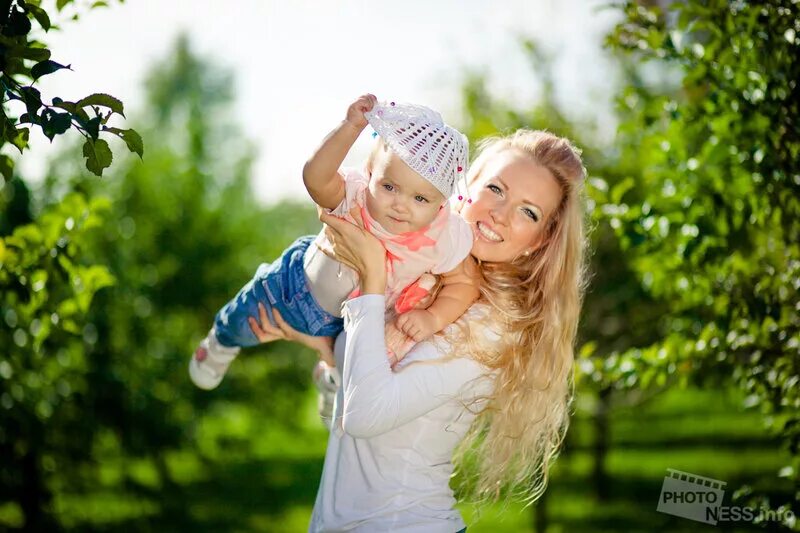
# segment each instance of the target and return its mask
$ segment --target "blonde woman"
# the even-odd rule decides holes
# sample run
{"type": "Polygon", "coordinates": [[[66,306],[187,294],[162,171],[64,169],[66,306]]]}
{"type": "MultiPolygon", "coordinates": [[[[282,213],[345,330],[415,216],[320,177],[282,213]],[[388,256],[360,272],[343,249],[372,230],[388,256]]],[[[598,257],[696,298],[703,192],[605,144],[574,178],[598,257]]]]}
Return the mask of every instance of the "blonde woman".
{"type": "MultiPolygon", "coordinates": [[[[502,493],[533,501],[546,489],[549,467],[557,454],[567,427],[572,390],[573,348],[585,283],[584,169],[577,149],[567,140],[543,131],[521,130],[507,137],[485,140],[469,174],[469,194],[459,204],[460,215],[472,226],[475,238],[471,253],[478,265],[481,297],[459,320],[429,341],[418,344],[393,372],[387,361],[384,335],[385,250],[375,238],[352,223],[322,214],[337,259],[358,271],[362,295],[344,303],[345,328],[334,344],[335,363],[343,376],[320,484],[309,531],[387,531],[456,533],[466,528],[448,482],[457,469],[468,470],[469,486],[479,500],[497,499],[502,493]]],[[[275,329],[262,315],[261,325],[251,322],[255,335],[265,341],[279,337],[305,342],[309,340],[284,325],[275,329]]]]}

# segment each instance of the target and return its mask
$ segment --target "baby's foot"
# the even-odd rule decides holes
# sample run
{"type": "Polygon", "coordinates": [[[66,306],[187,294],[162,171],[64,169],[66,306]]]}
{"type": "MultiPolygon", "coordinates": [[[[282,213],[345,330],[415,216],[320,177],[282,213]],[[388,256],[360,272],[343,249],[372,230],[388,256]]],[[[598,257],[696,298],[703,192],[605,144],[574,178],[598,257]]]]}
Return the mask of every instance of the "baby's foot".
{"type": "Polygon", "coordinates": [[[321,419],[324,424],[329,427],[332,419],[334,402],[338,386],[337,381],[336,369],[331,367],[322,361],[319,361],[313,371],[313,380],[318,390],[319,395],[318,400],[318,412],[321,419]]]}
{"type": "Polygon", "coordinates": [[[194,384],[201,389],[210,390],[216,388],[222,380],[232,360],[238,355],[240,348],[222,346],[217,340],[212,329],[199,345],[190,361],[189,368],[190,377],[194,384]]]}

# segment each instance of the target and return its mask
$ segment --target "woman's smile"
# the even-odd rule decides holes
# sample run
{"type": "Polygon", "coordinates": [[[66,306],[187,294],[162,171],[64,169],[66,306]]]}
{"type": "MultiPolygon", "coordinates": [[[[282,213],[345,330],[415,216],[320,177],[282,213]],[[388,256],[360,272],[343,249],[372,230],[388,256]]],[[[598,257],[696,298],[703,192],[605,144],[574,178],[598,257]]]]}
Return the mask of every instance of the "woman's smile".
{"type": "Polygon", "coordinates": [[[478,221],[475,225],[476,232],[476,236],[485,240],[489,242],[502,242],[503,238],[487,223],[482,221],[478,221]]]}

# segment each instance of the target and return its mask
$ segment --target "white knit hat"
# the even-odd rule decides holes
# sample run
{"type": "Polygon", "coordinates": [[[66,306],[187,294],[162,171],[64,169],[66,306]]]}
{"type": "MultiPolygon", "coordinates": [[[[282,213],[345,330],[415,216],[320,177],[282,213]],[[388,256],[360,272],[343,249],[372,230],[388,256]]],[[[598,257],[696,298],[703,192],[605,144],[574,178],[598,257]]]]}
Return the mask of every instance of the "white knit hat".
{"type": "Polygon", "coordinates": [[[437,188],[446,199],[452,196],[457,180],[465,180],[468,161],[468,140],[461,132],[444,123],[440,114],[426,107],[417,105],[391,102],[390,104],[378,104],[365,115],[369,123],[385,142],[403,161],[437,188]]]}

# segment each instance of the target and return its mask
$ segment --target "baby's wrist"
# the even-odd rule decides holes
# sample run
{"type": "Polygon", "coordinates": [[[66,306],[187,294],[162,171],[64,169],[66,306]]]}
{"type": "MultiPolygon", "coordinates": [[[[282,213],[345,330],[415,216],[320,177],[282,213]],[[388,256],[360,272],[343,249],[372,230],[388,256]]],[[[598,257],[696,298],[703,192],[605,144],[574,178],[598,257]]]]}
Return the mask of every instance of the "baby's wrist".
{"type": "Polygon", "coordinates": [[[354,122],[351,118],[347,117],[343,122],[342,127],[347,129],[358,136],[366,127],[368,123],[365,118],[363,121],[358,121],[354,122]]]}

